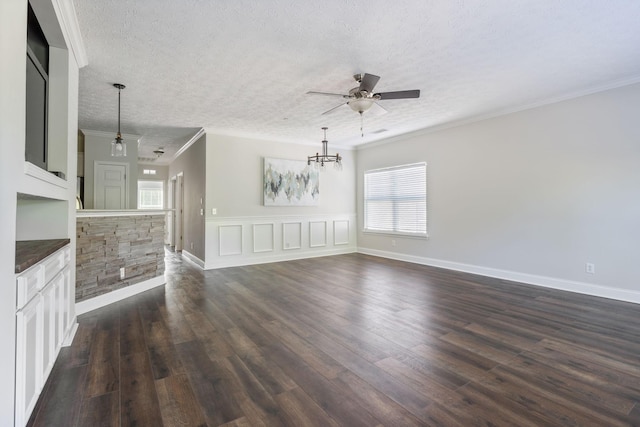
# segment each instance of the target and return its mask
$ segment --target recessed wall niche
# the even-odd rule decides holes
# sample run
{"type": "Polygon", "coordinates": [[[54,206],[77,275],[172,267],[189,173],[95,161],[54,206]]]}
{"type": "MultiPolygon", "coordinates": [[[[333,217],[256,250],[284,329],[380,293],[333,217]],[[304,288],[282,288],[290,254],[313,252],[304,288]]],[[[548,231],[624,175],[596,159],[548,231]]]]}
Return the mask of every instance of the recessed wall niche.
{"type": "Polygon", "coordinates": [[[16,228],[16,241],[68,238],[68,226],[69,208],[67,200],[57,200],[18,193],[17,197],[16,228]]]}

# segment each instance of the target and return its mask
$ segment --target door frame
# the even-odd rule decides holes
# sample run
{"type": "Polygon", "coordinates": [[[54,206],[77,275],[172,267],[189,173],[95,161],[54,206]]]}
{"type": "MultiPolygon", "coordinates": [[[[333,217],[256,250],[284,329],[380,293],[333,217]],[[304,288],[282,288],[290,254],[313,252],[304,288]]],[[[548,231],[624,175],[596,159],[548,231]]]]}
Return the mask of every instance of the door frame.
{"type": "Polygon", "coordinates": [[[96,160],[95,159],[94,164],[93,202],[94,209],[97,204],[98,196],[97,188],[98,178],[98,166],[102,165],[107,166],[125,166],[125,175],[124,179],[125,183],[125,200],[124,209],[129,209],[129,179],[130,175],[129,170],[129,163],[123,162],[116,162],[96,160]]]}
{"type": "Polygon", "coordinates": [[[177,175],[171,178],[171,185],[173,189],[172,201],[174,211],[172,232],[172,243],[176,251],[182,251],[183,247],[184,223],[184,173],[180,171],[177,175]]]}
{"type": "Polygon", "coordinates": [[[171,247],[175,248],[176,242],[175,232],[176,222],[176,176],[172,176],[168,181],[168,200],[167,198],[169,212],[168,213],[168,222],[167,226],[168,232],[168,243],[171,247]]]}

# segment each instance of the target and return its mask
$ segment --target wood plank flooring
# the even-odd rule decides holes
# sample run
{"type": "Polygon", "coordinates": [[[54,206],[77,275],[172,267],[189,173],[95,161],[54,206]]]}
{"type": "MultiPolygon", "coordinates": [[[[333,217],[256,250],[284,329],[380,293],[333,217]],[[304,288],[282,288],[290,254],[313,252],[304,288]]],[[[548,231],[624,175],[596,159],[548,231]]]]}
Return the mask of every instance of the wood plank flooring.
{"type": "Polygon", "coordinates": [[[72,346],[63,349],[30,420],[31,426],[350,426],[640,426],[640,305],[619,302],[357,254],[203,271],[167,252],[167,285],[79,317],[79,329],[72,346]]]}

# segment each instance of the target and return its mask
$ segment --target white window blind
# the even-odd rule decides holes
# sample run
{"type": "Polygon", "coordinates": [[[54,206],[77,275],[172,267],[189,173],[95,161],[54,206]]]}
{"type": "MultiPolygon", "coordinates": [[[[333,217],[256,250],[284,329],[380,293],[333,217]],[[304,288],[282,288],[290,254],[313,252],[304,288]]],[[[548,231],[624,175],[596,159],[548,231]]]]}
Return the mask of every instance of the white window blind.
{"type": "Polygon", "coordinates": [[[427,237],[427,208],[426,163],[417,163],[389,168],[366,171],[364,175],[364,225],[365,231],[422,236],[427,237]]]}

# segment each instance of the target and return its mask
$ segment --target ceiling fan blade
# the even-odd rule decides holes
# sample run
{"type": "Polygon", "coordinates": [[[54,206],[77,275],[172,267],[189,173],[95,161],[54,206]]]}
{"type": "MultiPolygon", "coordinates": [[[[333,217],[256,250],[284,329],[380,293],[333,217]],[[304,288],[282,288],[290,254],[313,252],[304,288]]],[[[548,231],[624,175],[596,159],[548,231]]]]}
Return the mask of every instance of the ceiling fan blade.
{"type": "Polygon", "coordinates": [[[365,73],[362,78],[359,89],[361,91],[365,91],[369,93],[371,93],[380,78],[379,76],[374,75],[365,73]]]}
{"type": "Polygon", "coordinates": [[[381,100],[396,99],[419,98],[420,94],[420,90],[408,90],[406,91],[385,92],[374,94],[374,96],[381,100]]]}
{"type": "Polygon", "coordinates": [[[326,96],[336,96],[346,98],[350,97],[348,95],[333,93],[323,92],[313,91],[309,91],[305,94],[321,95],[326,96]]]}
{"type": "Polygon", "coordinates": [[[330,109],[322,113],[321,115],[325,115],[330,113],[341,107],[345,105],[347,105],[347,103],[342,103],[337,106],[330,109]]]}
{"type": "Polygon", "coordinates": [[[377,117],[382,115],[388,113],[388,110],[383,107],[379,104],[375,102],[374,102],[370,109],[367,112],[363,113],[367,116],[370,116],[377,117]]]}

